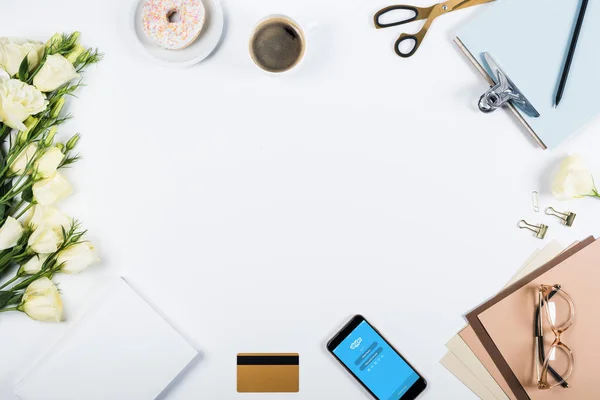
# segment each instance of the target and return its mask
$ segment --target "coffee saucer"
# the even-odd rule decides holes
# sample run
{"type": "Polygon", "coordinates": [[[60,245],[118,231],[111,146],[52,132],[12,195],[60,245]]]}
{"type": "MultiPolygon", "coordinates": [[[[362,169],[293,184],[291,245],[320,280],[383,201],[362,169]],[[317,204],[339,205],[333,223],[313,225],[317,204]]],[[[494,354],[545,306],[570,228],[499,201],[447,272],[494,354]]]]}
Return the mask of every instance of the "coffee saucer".
{"type": "Polygon", "coordinates": [[[224,15],[222,6],[220,0],[203,0],[206,11],[206,19],[205,24],[197,39],[188,46],[179,50],[169,50],[156,45],[151,39],[147,37],[143,29],[142,18],[142,11],[144,0],[141,0],[135,3],[132,13],[131,21],[136,41],[147,55],[155,61],[165,66],[182,68],[191,66],[200,62],[209,56],[215,49],[219,43],[223,33],[224,21],[224,15]]]}

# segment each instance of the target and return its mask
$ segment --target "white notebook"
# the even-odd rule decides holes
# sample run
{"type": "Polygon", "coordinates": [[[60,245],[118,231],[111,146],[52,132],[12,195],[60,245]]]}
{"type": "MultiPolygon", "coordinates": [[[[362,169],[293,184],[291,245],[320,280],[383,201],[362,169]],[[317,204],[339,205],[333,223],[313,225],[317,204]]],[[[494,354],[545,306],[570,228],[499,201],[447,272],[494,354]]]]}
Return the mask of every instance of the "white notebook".
{"type": "Polygon", "coordinates": [[[16,386],[15,392],[22,400],[103,400],[112,399],[145,400],[155,399],[186,367],[199,353],[121,278],[111,286],[108,293],[68,332],[16,386]]]}

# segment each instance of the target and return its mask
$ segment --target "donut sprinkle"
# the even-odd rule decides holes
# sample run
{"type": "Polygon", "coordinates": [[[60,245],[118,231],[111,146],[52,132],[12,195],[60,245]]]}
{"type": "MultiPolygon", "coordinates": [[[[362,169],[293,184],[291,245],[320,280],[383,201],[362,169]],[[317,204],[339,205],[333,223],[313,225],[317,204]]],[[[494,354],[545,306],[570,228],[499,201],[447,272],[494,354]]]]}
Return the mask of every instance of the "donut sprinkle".
{"type": "Polygon", "coordinates": [[[146,35],[150,38],[158,45],[167,49],[180,49],[185,47],[192,43],[198,36],[204,24],[206,12],[203,4],[201,0],[145,0],[142,12],[143,28],[146,35]]]}

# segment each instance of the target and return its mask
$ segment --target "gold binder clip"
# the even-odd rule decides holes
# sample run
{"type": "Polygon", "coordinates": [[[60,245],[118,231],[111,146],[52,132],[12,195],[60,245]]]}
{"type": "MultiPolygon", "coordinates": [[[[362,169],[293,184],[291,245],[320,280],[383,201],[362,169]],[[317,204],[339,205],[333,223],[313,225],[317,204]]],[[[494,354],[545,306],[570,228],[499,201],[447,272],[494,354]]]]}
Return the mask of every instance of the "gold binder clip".
{"type": "Polygon", "coordinates": [[[522,229],[526,229],[530,230],[535,233],[537,238],[542,239],[544,238],[547,232],[548,228],[549,227],[541,223],[539,226],[530,224],[523,220],[522,220],[518,222],[518,227],[522,229]]]}
{"type": "Polygon", "coordinates": [[[552,207],[548,207],[546,210],[546,214],[549,215],[555,216],[561,219],[562,223],[567,226],[570,227],[572,226],[576,216],[576,214],[571,212],[560,212],[556,210],[552,207]]]}

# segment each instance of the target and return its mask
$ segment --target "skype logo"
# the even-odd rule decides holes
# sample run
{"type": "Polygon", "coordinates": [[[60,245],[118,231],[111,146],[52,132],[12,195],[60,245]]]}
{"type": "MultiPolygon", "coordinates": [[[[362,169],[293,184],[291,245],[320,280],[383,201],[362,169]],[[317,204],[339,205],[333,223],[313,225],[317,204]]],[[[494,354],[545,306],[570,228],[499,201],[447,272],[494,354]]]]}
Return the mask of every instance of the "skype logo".
{"type": "Polygon", "coordinates": [[[354,341],[350,346],[351,349],[353,350],[359,347],[362,342],[362,338],[360,337],[354,341]]]}

